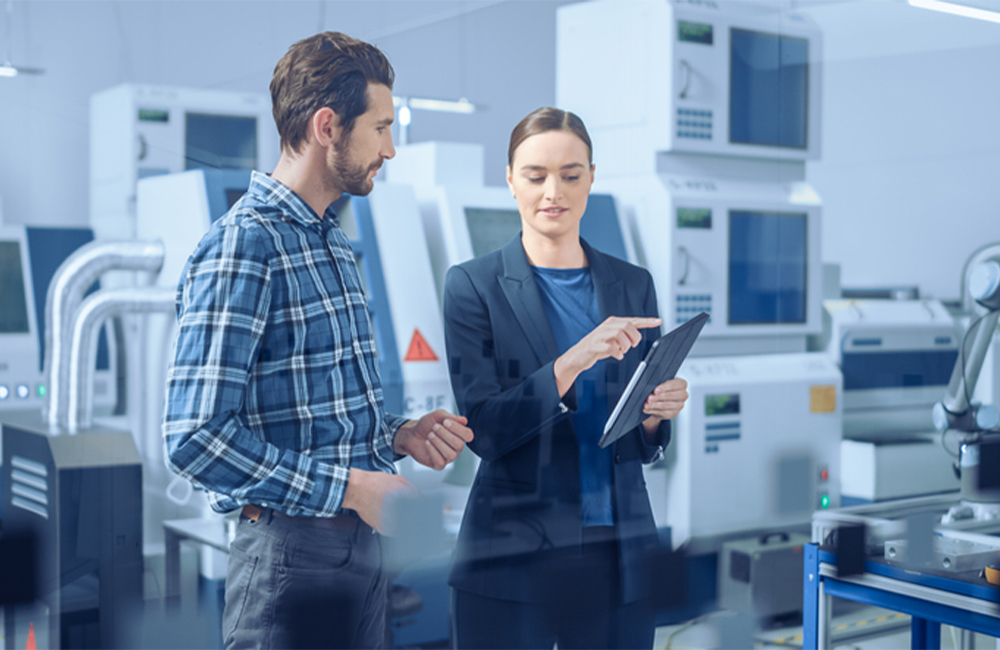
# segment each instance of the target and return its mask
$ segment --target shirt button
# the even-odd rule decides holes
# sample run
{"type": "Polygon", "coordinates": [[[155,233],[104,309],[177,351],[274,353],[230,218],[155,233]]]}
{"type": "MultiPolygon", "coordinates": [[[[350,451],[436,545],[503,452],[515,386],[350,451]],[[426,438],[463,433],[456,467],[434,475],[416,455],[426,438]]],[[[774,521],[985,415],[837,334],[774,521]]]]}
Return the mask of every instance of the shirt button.
{"type": "Polygon", "coordinates": [[[620,463],[620,454],[616,454],[615,457],[615,463],[620,463]]]}

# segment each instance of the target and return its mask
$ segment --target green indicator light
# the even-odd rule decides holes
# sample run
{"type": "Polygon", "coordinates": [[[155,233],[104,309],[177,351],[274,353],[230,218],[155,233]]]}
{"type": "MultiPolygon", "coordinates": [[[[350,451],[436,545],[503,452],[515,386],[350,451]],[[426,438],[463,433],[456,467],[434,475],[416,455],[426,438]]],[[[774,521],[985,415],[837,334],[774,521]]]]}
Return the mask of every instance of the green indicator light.
{"type": "Polygon", "coordinates": [[[43,398],[46,396],[47,392],[46,386],[43,384],[39,384],[37,387],[37,393],[38,397],[43,398]]]}
{"type": "Polygon", "coordinates": [[[827,509],[830,505],[830,497],[825,494],[821,496],[820,505],[822,509],[827,509]]]}

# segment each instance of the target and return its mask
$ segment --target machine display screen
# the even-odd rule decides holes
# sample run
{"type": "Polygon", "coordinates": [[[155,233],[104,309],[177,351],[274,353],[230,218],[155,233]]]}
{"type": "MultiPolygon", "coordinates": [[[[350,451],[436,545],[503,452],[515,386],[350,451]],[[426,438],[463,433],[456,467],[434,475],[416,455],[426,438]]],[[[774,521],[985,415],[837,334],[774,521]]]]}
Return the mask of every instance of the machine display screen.
{"type": "Polygon", "coordinates": [[[768,213],[744,211],[730,211],[729,219],[728,324],[786,324],[806,322],[807,252],[807,215],[803,213],[768,213]]]}
{"type": "Polygon", "coordinates": [[[705,400],[705,416],[726,415],[740,414],[740,396],[737,392],[733,394],[706,395],[705,400]]]}
{"type": "Polygon", "coordinates": [[[148,109],[140,108],[138,111],[138,120],[144,122],[169,123],[169,111],[160,109],[148,109]]]}
{"type": "Polygon", "coordinates": [[[231,209],[236,203],[246,192],[246,188],[226,188],[225,191],[227,206],[231,209]]]}
{"type": "Polygon", "coordinates": [[[29,333],[29,321],[20,246],[19,241],[0,241],[0,306],[0,334],[24,334],[29,333]]]}
{"type": "Polygon", "coordinates": [[[520,213],[516,210],[506,209],[465,207],[464,211],[474,256],[478,257],[498,249],[505,245],[519,233],[521,229],[520,213]]]}
{"type": "Polygon", "coordinates": [[[678,21],[678,40],[682,42],[688,42],[709,45],[713,45],[713,26],[709,24],[698,23],[686,21],[678,21]]]}
{"type": "Polygon", "coordinates": [[[712,212],[710,209],[688,208],[677,208],[677,228],[702,229],[712,229],[712,212]]]}
{"type": "Polygon", "coordinates": [[[215,169],[255,169],[257,165],[258,148],[257,137],[257,118],[251,117],[190,113],[185,116],[185,170],[204,168],[215,169]]]}
{"type": "Polygon", "coordinates": [[[807,149],[807,125],[809,74],[809,42],[805,39],[733,28],[730,35],[730,142],[734,143],[802,149],[807,149]]]}

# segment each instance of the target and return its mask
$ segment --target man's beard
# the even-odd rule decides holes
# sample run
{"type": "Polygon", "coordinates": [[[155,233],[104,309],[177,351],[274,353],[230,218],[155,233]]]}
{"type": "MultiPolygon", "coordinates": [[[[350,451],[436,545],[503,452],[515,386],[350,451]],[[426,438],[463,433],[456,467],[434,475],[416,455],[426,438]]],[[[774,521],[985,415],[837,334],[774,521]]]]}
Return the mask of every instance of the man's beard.
{"type": "Polygon", "coordinates": [[[380,167],[382,163],[381,159],[372,164],[357,164],[350,156],[350,134],[345,134],[334,145],[332,153],[333,159],[328,161],[328,168],[330,172],[328,179],[329,189],[357,196],[366,196],[373,190],[373,181],[368,178],[371,171],[380,167]]]}

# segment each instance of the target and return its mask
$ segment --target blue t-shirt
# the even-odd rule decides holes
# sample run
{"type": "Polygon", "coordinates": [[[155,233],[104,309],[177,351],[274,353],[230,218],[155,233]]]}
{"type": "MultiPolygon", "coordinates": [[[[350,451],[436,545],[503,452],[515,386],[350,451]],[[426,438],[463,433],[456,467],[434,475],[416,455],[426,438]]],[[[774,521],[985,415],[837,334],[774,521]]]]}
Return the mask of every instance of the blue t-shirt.
{"type": "MultiPolygon", "coordinates": [[[[597,444],[609,415],[605,363],[603,359],[579,375],[575,383],[578,409],[572,417],[579,445],[581,486],[582,518],[584,526],[609,526],[614,524],[614,513],[612,501],[612,457],[610,448],[602,449],[597,444]]],[[[566,269],[532,267],[536,281],[540,289],[546,313],[560,353],[564,353],[600,324],[596,294],[590,268],[566,269]]]]}

